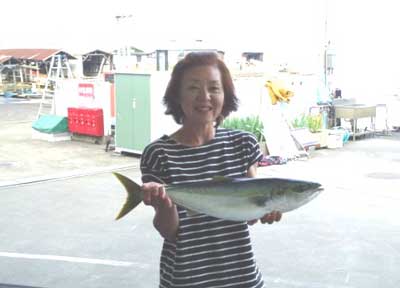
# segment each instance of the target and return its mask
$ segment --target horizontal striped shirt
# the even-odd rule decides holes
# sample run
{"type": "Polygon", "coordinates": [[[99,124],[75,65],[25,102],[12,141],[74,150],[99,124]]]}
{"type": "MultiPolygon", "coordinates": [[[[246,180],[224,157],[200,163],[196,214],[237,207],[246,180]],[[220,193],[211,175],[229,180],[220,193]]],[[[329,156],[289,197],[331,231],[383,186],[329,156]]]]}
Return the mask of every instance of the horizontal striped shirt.
{"type": "MultiPolygon", "coordinates": [[[[223,220],[203,214],[189,215],[184,207],[178,206],[179,224],[176,243],[164,240],[160,261],[160,287],[170,288],[175,287],[189,288],[206,287],[225,287],[258,288],[264,286],[263,280],[255,261],[251,245],[247,223],[223,220]]],[[[184,146],[166,135],[148,145],[144,150],[141,161],[142,182],[148,182],[152,181],[173,184],[209,180],[216,176],[239,177],[246,176],[250,166],[263,158],[258,143],[253,135],[247,132],[222,128],[218,128],[214,138],[204,145],[197,147],[184,146]]]]}

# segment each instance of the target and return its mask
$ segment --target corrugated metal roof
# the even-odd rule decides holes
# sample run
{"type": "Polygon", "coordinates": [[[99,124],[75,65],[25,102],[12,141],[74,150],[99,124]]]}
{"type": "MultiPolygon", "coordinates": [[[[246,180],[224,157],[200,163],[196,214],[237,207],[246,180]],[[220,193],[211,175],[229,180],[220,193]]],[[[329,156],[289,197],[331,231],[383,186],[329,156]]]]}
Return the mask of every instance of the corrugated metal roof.
{"type": "Polygon", "coordinates": [[[0,64],[5,62],[12,58],[11,56],[3,55],[0,54],[0,64]]]}
{"type": "Polygon", "coordinates": [[[61,50],[55,49],[0,49],[0,55],[9,56],[18,59],[33,60],[40,61],[44,61],[48,59],[52,56],[61,52],[67,55],[69,59],[75,59],[73,56],[61,50]]]}
{"type": "Polygon", "coordinates": [[[91,51],[87,53],[83,54],[83,56],[86,56],[92,54],[100,54],[107,55],[109,56],[114,54],[107,52],[106,52],[103,50],[96,49],[96,50],[91,51]]]}

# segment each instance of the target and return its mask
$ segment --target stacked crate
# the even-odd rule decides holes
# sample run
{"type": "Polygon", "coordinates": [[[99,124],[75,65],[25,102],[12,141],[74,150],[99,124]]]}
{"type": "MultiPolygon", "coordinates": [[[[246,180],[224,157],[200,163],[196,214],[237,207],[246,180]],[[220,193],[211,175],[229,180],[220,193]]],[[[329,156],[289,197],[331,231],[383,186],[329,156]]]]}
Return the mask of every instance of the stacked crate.
{"type": "Polygon", "coordinates": [[[68,110],[68,126],[70,132],[75,133],[86,135],[95,136],[104,136],[103,110],[99,108],[74,108],[70,107],[68,110]]]}

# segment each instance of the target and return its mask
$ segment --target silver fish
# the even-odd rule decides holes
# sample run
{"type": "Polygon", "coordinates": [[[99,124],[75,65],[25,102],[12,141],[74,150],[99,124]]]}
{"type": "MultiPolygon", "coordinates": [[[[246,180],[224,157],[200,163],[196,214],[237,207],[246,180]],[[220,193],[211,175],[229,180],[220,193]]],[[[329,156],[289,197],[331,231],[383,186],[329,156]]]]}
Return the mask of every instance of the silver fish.
{"type": "MultiPolygon", "coordinates": [[[[287,212],[299,208],[313,199],[323,190],[322,186],[318,183],[300,180],[280,178],[234,178],[222,177],[216,176],[212,180],[179,184],[164,185],[167,194],[173,202],[195,213],[202,213],[222,219],[237,221],[247,221],[260,218],[266,214],[274,211],[287,212]]],[[[124,186],[128,194],[127,200],[116,219],[117,220],[121,218],[127,214],[139,204],[143,199],[143,194],[139,185],[125,176],[116,172],[112,172],[124,186]]]]}

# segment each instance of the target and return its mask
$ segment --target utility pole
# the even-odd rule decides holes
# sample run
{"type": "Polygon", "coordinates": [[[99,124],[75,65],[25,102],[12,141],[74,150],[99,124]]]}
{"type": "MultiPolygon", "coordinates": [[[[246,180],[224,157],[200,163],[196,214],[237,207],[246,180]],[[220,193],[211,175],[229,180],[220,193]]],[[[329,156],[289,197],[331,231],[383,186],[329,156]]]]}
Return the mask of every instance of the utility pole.
{"type": "Polygon", "coordinates": [[[331,88],[332,90],[331,84],[334,68],[335,52],[333,49],[334,45],[333,47],[331,40],[331,34],[329,31],[329,13],[330,15],[329,8],[329,0],[325,0],[325,8],[324,31],[324,50],[323,54],[324,60],[323,59],[324,79],[324,84],[327,89],[328,89],[328,93],[331,93],[331,88]]]}
{"type": "Polygon", "coordinates": [[[118,24],[119,28],[121,28],[123,33],[115,33],[118,35],[124,35],[121,37],[128,37],[127,39],[124,38],[121,42],[120,40],[122,39],[118,39],[118,45],[121,47],[118,47],[119,53],[122,56],[129,56],[130,52],[130,46],[128,42],[130,38],[128,35],[132,35],[128,30],[129,26],[128,23],[133,19],[133,15],[131,14],[126,15],[122,14],[124,15],[116,15],[115,18],[118,24]]]}
{"type": "Polygon", "coordinates": [[[324,59],[323,63],[324,67],[324,84],[326,88],[327,86],[327,68],[328,70],[327,63],[327,53],[329,44],[328,35],[328,0],[325,0],[325,9],[324,28],[324,59]]]}

